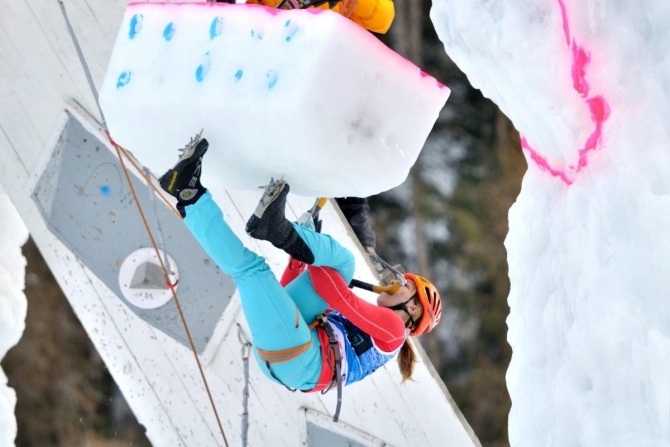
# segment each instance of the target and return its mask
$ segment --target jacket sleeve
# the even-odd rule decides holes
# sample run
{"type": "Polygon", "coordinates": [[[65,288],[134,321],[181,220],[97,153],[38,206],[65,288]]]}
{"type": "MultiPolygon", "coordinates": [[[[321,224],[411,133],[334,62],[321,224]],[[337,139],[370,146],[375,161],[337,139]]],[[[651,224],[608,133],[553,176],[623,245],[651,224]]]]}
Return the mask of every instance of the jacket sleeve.
{"type": "MultiPolygon", "coordinates": [[[[349,18],[360,26],[374,33],[384,34],[388,31],[393,21],[395,14],[394,4],[392,0],[340,0],[331,10],[342,15],[347,15],[349,10],[353,7],[349,18]]],[[[329,3],[326,2],[316,7],[320,9],[331,9],[329,3]]],[[[281,0],[262,0],[263,2],[268,1],[275,1],[279,2],[281,0]]]]}
{"type": "MultiPolygon", "coordinates": [[[[350,17],[352,20],[368,30],[375,33],[384,34],[388,31],[394,19],[395,13],[394,4],[392,0],[358,0],[350,17]]],[[[353,5],[354,0],[349,0],[353,5]]]]}
{"type": "Polygon", "coordinates": [[[392,352],[399,348],[404,342],[406,337],[405,325],[401,318],[390,309],[372,304],[355,295],[349,288],[337,271],[328,267],[317,267],[309,266],[308,269],[311,281],[316,292],[333,309],[339,312],[346,318],[364,332],[372,337],[377,347],[385,352],[392,352]]]}
{"type": "Polygon", "coordinates": [[[368,213],[369,206],[366,198],[346,197],[344,198],[335,198],[343,214],[351,226],[358,239],[364,247],[371,247],[376,248],[376,234],[372,228],[368,213]]]}

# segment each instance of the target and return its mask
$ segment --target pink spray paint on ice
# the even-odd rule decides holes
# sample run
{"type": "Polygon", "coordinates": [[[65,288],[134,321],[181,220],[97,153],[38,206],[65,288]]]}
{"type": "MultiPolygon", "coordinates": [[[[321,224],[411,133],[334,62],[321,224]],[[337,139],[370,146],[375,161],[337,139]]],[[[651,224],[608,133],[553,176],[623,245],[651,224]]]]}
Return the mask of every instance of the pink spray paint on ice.
{"type": "Polygon", "coordinates": [[[589,98],[590,87],[586,79],[587,66],[590,62],[590,54],[573,39],[571,44],[569,25],[566,8],[563,0],[558,0],[561,11],[565,39],[572,52],[572,61],[571,74],[573,82],[573,88],[580,94],[589,110],[594,129],[587,139],[583,147],[578,150],[578,160],[576,165],[570,165],[569,169],[575,173],[572,178],[562,169],[552,168],[545,157],[544,157],[528,143],[525,137],[521,137],[521,147],[528,152],[531,160],[542,170],[561,180],[568,185],[574,183],[574,176],[588,165],[588,153],[596,149],[601,141],[603,124],[609,116],[610,110],[607,102],[601,95],[589,98]]]}

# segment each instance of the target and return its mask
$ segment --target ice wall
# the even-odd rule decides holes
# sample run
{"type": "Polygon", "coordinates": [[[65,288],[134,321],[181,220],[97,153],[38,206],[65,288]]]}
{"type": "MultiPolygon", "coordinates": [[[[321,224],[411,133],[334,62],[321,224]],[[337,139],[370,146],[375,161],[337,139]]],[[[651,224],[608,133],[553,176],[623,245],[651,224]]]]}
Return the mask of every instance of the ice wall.
{"type": "MultiPolygon", "coordinates": [[[[27,301],[23,292],[26,261],[21,252],[22,245],[27,241],[28,231],[15,208],[0,186],[0,362],[8,350],[18,342],[24,330],[27,307],[27,301]]],[[[16,404],[16,393],[7,386],[7,378],[0,367],[0,447],[8,447],[13,446],[17,431],[14,409],[16,404]]]]}
{"type": "Polygon", "coordinates": [[[670,146],[669,93],[670,3],[661,1],[587,0],[434,0],[431,17],[450,57],[465,71],[473,85],[498,104],[522,134],[522,145],[529,165],[519,198],[509,213],[510,230],[506,242],[511,283],[508,341],[514,350],[507,380],[513,406],[508,421],[511,446],[670,446],[670,262],[670,146]]]}
{"type": "Polygon", "coordinates": [[[448,89],[382,44],[371,34],[335,12],[316,10],[282,11],[254,5],[202,4],[132,4],[127,8],[99,97],[113,138],[160,175],[175,162],[176,150],[203,127],[211,147],[204,170],[204,185],[245,190],[266,184],[271,176],[286,178],[295,193],[310,196],[366,196],[390,189],[405,180],[449,94],[448,89]]]}

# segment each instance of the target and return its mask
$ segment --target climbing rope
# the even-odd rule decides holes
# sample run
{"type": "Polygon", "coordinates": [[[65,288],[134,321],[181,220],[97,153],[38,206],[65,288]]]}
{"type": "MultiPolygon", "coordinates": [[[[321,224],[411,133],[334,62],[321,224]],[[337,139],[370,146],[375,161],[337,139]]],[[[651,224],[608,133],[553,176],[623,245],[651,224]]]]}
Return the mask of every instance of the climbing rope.
{"type": "Polygon", "coordinates": [[[249,395],[249,360],[252,344],[246,337],[243,332],[241,325],[236,322],[238,329],[238,339],[241,345],[241,353],[243,362],[244,378],[243,397],[242,395],[243,402],[242,425],[242,446],[246,447],[247,443],[249,423],[248,403],[249,395]]]}
{"type": "MultiPolygon", "coordinates": [[[[158,258],[167,285],[173,296],[192,351],[202,379],[218,425],[222,435],[225,447],[229,447],[227,439],[224,431],[200,361],[174,286],[170,281],[168,270],[160,255],[159,250],[150,227],[147,221],[145,214],[139,201],[128,170],[125,164],[123,154],[130,160],[128,152],[114,141],[111,136],[105,120],[104,115],[100,106],[97,91],[93,83],[90,71],[84,57],[64,6],[62,0],[58,0],[62,12],[85,74],[94,97],[103,121],[103,128],[110,142],[115,148],[121,166],[130,189],[142,221],[158,258]]],[[[149,182],[142,170],[135,166],[144,178],[149,182]]]]}
{"type": "Polygon", "coordinates": [[[187,336],[191,349],[193,353],[211,404],[218,424],[223,437],[225,446],[229,446],[212,396],[200,361],[182,309],[175,289],[170,282],[168,271],[160,255],[157,245],[147,221],[145,214],[140,204],[134,187],[131,180],[130,175],[125,165],[121,152],[122,148],[114,141],[109,134],[108,130],[106,130],[109,139],[116,149],[120,162],[123,171],[129,186],[141,218],[156,254],[163,272],[166,283],[172,294],[187,336]]]}
{"type": "MultiPolygon", "coordinates": [[[[121,152],[125,157],[133,166],[137,172],[141,175],[145,182],[162,200],[168,207],[176,215],[181,219],[181,215],[171,202],[167,199],[163,192],[157,187],[155,182],[153,181],[154,177],[149,173],[145,172],[131,152],[120,146],[121,152]]],[[[103,124],[103,125],[106,130],[106,124],[103,124]]]]}
{"type": "MultiPolygon", "coordinates": [[[[169,258],[167,254],[164,235],[161,225],[154,193],[149,182],[147,184],[150,200],[152,204],[158,236],[160,247],[162,249],[164,258],[165,265],[166,265],[168,274],[173,274],[170,263],[169,258]]],[[[150,172],[148,168],[143,166],[143,170],[147,178],[151,176],[150,172]]],[[[175,283],[173,286],[177,284],[175,283]]]]}

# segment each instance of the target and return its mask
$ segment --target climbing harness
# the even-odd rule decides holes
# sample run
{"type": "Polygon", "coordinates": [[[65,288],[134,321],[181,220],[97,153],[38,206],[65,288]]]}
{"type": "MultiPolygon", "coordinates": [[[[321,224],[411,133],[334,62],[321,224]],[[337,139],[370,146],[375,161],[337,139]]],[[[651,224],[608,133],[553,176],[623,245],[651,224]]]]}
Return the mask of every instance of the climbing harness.
{"type": "Polygon", "coordinates": [[[342,400],[342,374],[341,367],[342,359],[338,341],[330,324],[325,313],[316,317],[316,321],[310,325],[310,328],[318,325],[326,332],[329,341],[328,348],[328,352],[332,354],[332,358],[333,362],[331,363],[331,357],[328,357],[329,364],[334,371],[334,376],[329,386],[320,393],[324,394],[331,390],[333,386],[337,386],[337,401],[336,410],[333,419],[334,422],[338,423],[342,400]]]}
{"type": "MultiPolygon", "coordinates": [[[[342,358],[338,341],[325,313],[316,317],[314,322],[309,325],[310,330],[318,326],[324,330],[328,339],[328,346],[325,353],[328,364],[333,372],[333,377],[329,385],[322,390],[299,390],[303,392],[308,392],[319,391],[324,394],[331,390],[335,385],[337,388],[337,404],[333,420],[338,423],[342,400],[342,372],[341,370],[342,358]]],[[[262,361],[264,361],[267,368],[273,378],[291,392],[295,392],[299,389],[290,387],[281,380],[273,371],[271,365],[274,363],[281,363],[295,358],[307,350],[312,342],[311,341],[298,347],[280,351],[267,351],[256,348],[262,361]]]]}
{"type": "MultiPolygon", "coordinates": [[[[89,68],[83,55],[77,38],[72,27],[64,5],[62,0],[57,0],[66,23],[72,40],[84,71],[102,119],[102,125],[109,140],[116,150],[117,156],[141,218],[162,269],[166,283],[173,297],[198,368],[207,394],[226,447],[230,447],[229,446],[220,418],[200,361],[178,297],[175,288],[175,284],[171,284],[169,278],[168,270],[160,255],[159,249],[138,198],[127,168],[124,161],[124,154],[146,180],[149,181],[144,172],[132,160],[125,149],[116,143],[112,138],[106,123],[105,118],[99,103],[98,94],[92,79],[89,68]]],[[[162,194],[159,195],[166,200],[162,194]]]]}
{"type": "Polygon", "coordinates": [[[275,351],[271,351],[263,350],[257,347],[260,359],[268,365],[271,363],[279,363],[289,361],[299,356],[307,351],[313,342],[311,340],[303,345],[297,347],[284,350],[275,351]]]}

